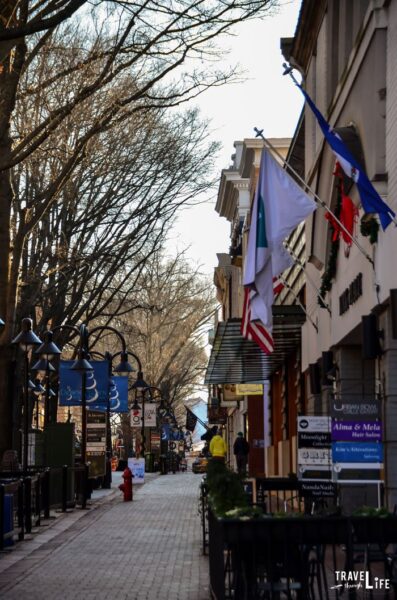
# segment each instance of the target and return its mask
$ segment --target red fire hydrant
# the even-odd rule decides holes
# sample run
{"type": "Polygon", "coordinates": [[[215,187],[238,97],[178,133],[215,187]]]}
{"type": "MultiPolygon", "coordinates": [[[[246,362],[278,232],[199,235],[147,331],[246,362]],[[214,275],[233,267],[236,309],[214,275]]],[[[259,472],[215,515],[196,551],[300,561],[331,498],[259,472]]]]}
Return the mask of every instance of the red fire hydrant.
{"type": "Polygon", "coordinates": [[[132,501],[133,499],[133,495],[132,482],[133,476],[132,472],[129,467],[126,467],[124,471],[122,476],[125,482],[119,485],[119,489],[123,492],[124,496],[124,501],[132,501]]]}

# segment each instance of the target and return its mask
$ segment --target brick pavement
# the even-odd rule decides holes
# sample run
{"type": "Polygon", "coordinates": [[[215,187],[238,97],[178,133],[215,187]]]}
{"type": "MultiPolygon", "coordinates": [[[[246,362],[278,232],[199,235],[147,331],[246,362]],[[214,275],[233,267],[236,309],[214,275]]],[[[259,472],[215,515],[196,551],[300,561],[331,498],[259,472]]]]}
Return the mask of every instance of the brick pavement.
{"type": "MultiPolygon", "coordinates": [[[[158,477],[147,482],[136,494],[133,502],[124,503],[117,492],[106,499],[100,505],[81,516],[75,511],[61,520],[64,524],[69,521],[70,525],[56,535],[42,534],[35,537],[48,536],[38,547],[4,570],[1,569],[2,559],[0,557],[0,599],[5,600],[204,600],[209,600],[208,561],[201,555],[200,522],[197,512],[200,476],[190,473],[178,473],[158,477]]],[[[21,548],[35,541],[20,543],[21,548]]]]}

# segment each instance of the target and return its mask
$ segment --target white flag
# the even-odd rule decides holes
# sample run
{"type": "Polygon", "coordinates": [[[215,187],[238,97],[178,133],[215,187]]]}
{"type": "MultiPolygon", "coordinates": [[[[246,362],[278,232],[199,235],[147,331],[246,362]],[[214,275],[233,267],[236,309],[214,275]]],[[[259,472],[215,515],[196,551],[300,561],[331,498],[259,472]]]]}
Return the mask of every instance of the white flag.
{"type": "Polygon", "coordinates": [[[262,153],[259,175],[251,215],[251,224],[248,241],[245,263],[243,283],[256,291],[256,295],[251,300],[251,318],[260,320],[271,330],[271,306],[273,302],[273,279],[294,262],[283,245],[283,240],[293,231],[296,226],[315,210],[316,204],[274,159],[268,150],[264,149],[262,153]]]}

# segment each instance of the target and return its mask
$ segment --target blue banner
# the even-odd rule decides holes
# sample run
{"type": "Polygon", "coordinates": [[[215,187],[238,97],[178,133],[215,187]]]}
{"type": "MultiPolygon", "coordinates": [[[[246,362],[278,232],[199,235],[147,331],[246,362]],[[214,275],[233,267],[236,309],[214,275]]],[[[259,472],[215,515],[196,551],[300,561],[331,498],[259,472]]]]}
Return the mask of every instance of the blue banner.
{"type": "Polygon", "coordinates": [[[161,427],[161,440],[166,441],[170,439],[170,426],[167,422],[167,424],[163,424],[161,427]]]}
{"type": "MultiPolygon", "coordinates": [[[[128,405],[128,376],[110,377],[109,395],[110,405],[110,411],[113,413],[128,413],[129,410],[128,405]]],[[[107,403],[100,403],[98,404],[90,404],[89,409],[97,411],[107,411],[107,403]]]]}
{"type": "Polygon", "coordinates": [[[332,458],[333,462],[358,463],[383,463],[383,444],[375,442],[360,442],[356,443],[352,442],[332,442],[332,458]]]}
{"type": "MultiPolygon", "coordinates": [[[[106,407],[108,392],[108,361],[89,361],[93,367],[93,371],[86,373],[86,398],[87,408],[92,409],[92,405],[102,404],[106,407]]],[[[59,382],[60,386],[59,401],[60,406],[77,406],[81,405],[82,388],[82,373],[70,369],[74,361],[69,360],[60,362],[59,382]]]]}

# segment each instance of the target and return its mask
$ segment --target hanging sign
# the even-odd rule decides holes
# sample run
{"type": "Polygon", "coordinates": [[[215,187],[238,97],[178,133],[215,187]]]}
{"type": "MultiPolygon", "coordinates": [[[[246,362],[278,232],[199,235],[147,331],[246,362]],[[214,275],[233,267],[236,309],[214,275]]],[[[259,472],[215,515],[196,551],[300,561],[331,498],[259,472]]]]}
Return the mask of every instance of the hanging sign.
{"type": "Polygon", "coordinates": [[[87,426],[86,449],[86,455],[89,466],[89,477],[96,477],[105,475],[106,469],[106,413],[87,410],[87,426]]]}
{"type": "MultiPolygon", "coordinates": [[[[155,403],[146,403],[144,408],[145,412],[144,427],[157,427],[157,408],[155,403]]],[[[137,427],[141,428],[143,426],[142,415],[142,407],[140,404],[139,408],[131,409],[130,414],[130,419],[131,427],[137,427]]]]}
{"type": "Polygon", "coordinates": [[[178,452],[179,445],[179,441],[177,440],[169,440],[168,443],[168,451],[173,452],[178,452]]]}
{"type": "Polygon", "coordinates": [[[130,421],[131,427],[136,427],[141,428],[142,426],[142,410],[143,409],[139,408],[134,409],[132,408],[130,412],[130,421]]]}
{"type": "Polygon", "coordinates": [[[157,407],[155,403],[145,403],[145,424],[144,422],[145,427],[156,427],[157,423],[157,407]]]}
{"type": "Polygon", "coordinates": [[[329,432],[331,428],[331,421],[330,417],[326,416],[301,416],[297,418],[297,426],[298,432],[329,432]]]}
{"type": "Polygon", "coordinates": [[[328,432],[317,432],[305,431],[303,432],[298,432],[298,448],[331,448],[331,434],[328,432]]]}
{"type": "Polygon", "coordinates": [[[352,442],[332,442],[332,454],[333,462],[338,463],[343,463],[347,462],[352,463],[383,463],[383,444],[378,442],[360,442],[356,443],[352,442]]]}
{"type": "Polygon", "coordinates": [[[331,402],[331,416],[336,419],[341,420],[354,421],[369,421],[373,419],[380,419],[381,415],[380,404],[378,400],[366,400],[359,399],[355,400],[335,400],[331,402]]]}
{"type": "Polygon", "coordinates": [[[351,421],[333,420],[332,425],[332,439],[338,441],[360,441],[365,442],[369,441],[380,442],[382,438],[382,425],[380,421],[351,421]]]}
{"type": "Polygon", "coordinates": [[[331,450],[328,448],[299,448],[298,451],[298,463],[301,465],[327,465],[331,463],[331,450]]]}
{"type": "Polygon", "coordinates": [[[299,487],[301,494],[305,497],[312,497],[316,498],[336,496],[337,490],[336,484],[330,481],[326,482],[306,480],[307,481],[299,481],[299,487]]]}

